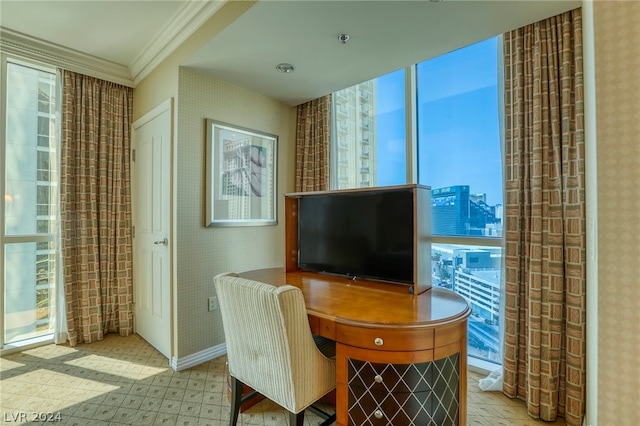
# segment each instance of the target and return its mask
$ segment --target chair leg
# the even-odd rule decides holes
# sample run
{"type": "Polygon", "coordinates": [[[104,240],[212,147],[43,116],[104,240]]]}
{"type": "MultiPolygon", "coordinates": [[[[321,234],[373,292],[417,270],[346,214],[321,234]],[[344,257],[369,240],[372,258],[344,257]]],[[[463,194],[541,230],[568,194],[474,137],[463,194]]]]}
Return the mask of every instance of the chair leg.
{"type": "Polygon", "coordinates": [[[229,426],[236,426],[238,418],[241,405],[242,394],[244,386],[242,382],[232,376],[231,377],[231,404],[230,419],[229,426]]]}
{"type": "Polygon", "coordinates": [[[289,426],[303,426],[304,422],[304,410],[300,412],[296,414],[296,413],[289,412],[289,426]]]}

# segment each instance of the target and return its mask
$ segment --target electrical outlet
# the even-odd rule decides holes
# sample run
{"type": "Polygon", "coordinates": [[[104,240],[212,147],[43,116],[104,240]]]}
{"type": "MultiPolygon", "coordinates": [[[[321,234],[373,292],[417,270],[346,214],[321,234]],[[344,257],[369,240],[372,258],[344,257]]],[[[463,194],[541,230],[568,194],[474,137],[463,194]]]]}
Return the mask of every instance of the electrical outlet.
{"type": "Polygon", "coordinates": [[[213,311],[217,309],[217,298],[214,296],[208,298],[208,311],[213,311]]]}

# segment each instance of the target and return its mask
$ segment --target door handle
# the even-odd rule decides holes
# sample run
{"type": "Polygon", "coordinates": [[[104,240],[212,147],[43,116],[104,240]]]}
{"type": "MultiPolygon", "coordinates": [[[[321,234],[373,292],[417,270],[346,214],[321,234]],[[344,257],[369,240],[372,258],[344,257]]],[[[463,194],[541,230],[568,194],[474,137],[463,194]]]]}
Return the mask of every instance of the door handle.
{"type": "Polygon", "coordinates": [[[159,241],[155,241],[154,244],[158,245],[161,244],[167,246],[168,244],[168,239],[165,237],[164,239],[159,241]]]}

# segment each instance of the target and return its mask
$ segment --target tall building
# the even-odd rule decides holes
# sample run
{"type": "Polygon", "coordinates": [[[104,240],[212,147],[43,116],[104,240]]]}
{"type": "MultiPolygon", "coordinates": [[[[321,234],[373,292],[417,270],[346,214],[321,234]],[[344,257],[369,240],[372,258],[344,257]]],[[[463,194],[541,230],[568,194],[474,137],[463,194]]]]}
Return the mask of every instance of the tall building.
{"type": "Polygon", "coordinates": [[[470,304],[472,308],[472,315],[469,320],[469,353],[477,355],[490,360],[499,361],[501,352],[499,335],[501,282],[501,275],[502,249],[497,247],[493,248],[474,248],[457,245],[439,244],[433,244],[432,249],[433,278],[436,285],[451,289],[465,298],[470,304]]]}
{"type": "Polygon", "coordinates": [[[469,195],[469,185],[459,185],[442,188],[432,189],[431,193],[432,203],[432,233],[438,235],[469,235],[470,220],[469,195]]]}
{"type": "Polygon", "coordinates": [[[486,194],[471,194],[468,185],[456,185],[432,190],[432,231],[435,235],[478,236],[499,236],[501,231],[501,219],[496,216],[496,206],[491,206],[486,203],[486,194]]]}
{"type": "Polygon", "coordinates": [[[359,187],[371,187],[377,185],[375,165],[377,164],[377,145],[375,123],[376,109],[375,111],[376,93],[375,80],[371,80],[334,93],[333,97],[335,124],[334,129],[332,155],[337,157],[335,175],[331,177],[334,183],[334,189],[343,189],[359,187]]]}

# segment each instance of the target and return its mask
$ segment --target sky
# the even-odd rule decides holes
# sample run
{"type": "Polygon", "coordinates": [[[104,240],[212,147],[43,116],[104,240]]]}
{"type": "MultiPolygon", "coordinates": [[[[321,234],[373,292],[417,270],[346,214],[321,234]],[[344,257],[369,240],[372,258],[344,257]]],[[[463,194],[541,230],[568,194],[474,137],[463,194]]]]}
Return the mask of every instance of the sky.
{"type": "MultiPolygon", "coordinates": [[[[488,205],[502,204],[502,174],[498,106],[498,54],[497,38],[492,38],[424,62],[417,65],[418,169],[418,183],[429,185],[432,189],[456,185],[469,185],[471,193],[486,193],[488,205]]],[[[399,71],[377,78],[377,84],[378,186],[406,183],[405,115],[404,110],[404,69],[399,71]]]]}

